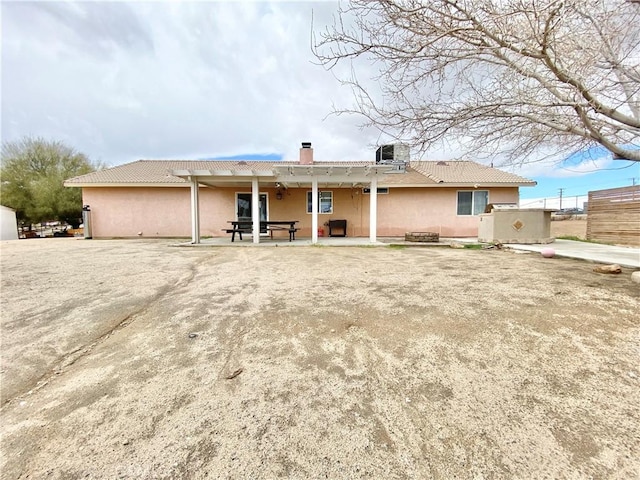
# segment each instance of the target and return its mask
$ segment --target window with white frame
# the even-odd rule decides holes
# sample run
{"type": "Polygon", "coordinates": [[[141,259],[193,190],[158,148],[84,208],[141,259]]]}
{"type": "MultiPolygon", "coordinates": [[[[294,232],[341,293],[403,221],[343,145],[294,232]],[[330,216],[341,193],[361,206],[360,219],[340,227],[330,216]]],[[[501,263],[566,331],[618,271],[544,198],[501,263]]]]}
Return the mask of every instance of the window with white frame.
{"type": "MultiPolygon", "coordinates": [[[[376,191],[377,191],[377,194],[388,194],[389,192],[389,188],[387,187],[378,187],[376,191]]],[[[369,187],[365,187],[361,190],[363,190],[363,194],[370,194],[371,189],[369,187]]]]}
{"type": "Polygon", "coordinates": [[[489,192],[486,190],[475,190],[471,191],[458,191],[457,196],[457,215],[478,215],[483,213],[488,203],[488,196],[489,192]]]}
{"type": "MultiPolygon", "coordinates": [[[[318,191],[318,213],[323,214],[329,214],[333,213],[333,206],[332,191],[318,191]]],[[[307,195],[307,213],[312,213],[312,192],[308,190],[307,195]]]]}

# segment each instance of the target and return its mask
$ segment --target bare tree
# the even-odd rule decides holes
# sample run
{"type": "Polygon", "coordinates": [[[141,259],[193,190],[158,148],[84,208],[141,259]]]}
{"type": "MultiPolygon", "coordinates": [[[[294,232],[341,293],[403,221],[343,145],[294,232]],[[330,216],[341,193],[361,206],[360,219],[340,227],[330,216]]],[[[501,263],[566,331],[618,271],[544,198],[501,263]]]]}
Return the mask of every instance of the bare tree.
{"type": "Polygon", "coordinates": [[[423,153],[435,142],[456,139],[467,151],[489,154],[504,153],[514,162],[525,162],[529,158],[538,158],[541,151],[552,154],[568,153],[599,144],[611,152],[614,158],[640,161],[640,3],[632,0],[353,0],[340,8],[332,26],[314,36],[313,51],[323,66],[329,69],[344,61],[352,61],[350,77],[339,79],[353,88],[356,100],[354,108],[338,108],[335,113],[355,113],[365,116],[365,124],[410,142],[423,153]],[[354,59],[370,58],[379,69],[371,78],[382,86],[381,96],[376,97],[358,77],[354,59]]]}

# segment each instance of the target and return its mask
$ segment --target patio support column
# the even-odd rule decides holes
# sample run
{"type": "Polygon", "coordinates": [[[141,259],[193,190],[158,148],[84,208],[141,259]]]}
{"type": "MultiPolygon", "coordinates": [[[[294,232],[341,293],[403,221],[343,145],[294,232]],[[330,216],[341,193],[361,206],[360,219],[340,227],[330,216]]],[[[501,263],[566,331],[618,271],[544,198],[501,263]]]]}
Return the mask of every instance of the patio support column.
{"type": "Polygon", "coordinates": [[[190,182],[191,214],[191,222],[192,244],[200,244],[200,230],[199,207],[199,187],[197,177],[189,177],[190,182]]]}
{"type": "Polygon", "coordinates": [[[374,175],[371,180],[370,187],[370,242],[375,243],[377,240],[376,235],[377,237],[377,177],[374,175]]]}
{"type": "Polygon", "coordinates": [[[312,244],[318,243],[318,183],[317,179],[314,175],[312,178],[312,244]]]}
{"type": "Polygon", "coordinates": [[[259,187],[258,178],[253,176],[252,181],[252,220],[253,242],[254,244],[258,244],[260,241],[260,208],[259,187]]]}

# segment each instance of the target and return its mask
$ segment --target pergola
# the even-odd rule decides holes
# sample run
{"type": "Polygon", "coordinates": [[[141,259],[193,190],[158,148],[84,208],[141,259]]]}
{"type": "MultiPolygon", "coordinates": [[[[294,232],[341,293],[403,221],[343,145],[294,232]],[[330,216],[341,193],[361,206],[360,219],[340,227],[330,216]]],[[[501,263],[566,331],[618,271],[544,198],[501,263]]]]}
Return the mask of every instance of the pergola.
{"type": "Polygon", "coordinates": [[[285,187],[301,187],[310,185],[312,192],[312,244],[318,243],[318,184],[340,188],[347,186],[370,186],[370,242],[376,242],[377,233],[377,189],[378,179],[384,174],[394,170],[394,166],[377,164],[348,166],[343,163],[335,165],[301,164],[276,165],[270,164],[263,170],[232,169],[218,170],[173,170],[170,174],[185,179],[190,183],[191,201],[191,227],[193,244],[200,244],[200,224],[199,185],[218,186],[246,186],[250,181],[252,196],[252,217],[253,243],[260,243],[259,183],[279,183],[285,187]]]}

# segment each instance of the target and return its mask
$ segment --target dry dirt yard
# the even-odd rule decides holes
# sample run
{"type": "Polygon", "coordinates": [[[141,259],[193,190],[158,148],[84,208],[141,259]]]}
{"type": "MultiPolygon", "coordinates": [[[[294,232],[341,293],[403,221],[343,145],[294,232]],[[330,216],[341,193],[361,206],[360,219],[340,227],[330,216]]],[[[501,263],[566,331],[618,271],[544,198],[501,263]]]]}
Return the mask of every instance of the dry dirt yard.
{"type": "Polygon", "coordinates": [[[0,245],[2,322],[1,407],[2,454],[0,468],[2,479],[155,478],[167,479],[236,478],[430,479],[637,478],[640,470],[640,294],[627,269],[620,275],[595,274],[590,263],[500,251],[435,248],[296,247],[292,248],[176,248],[163,241],[106,241],[58,238],[4,242],[0,245]]]}

